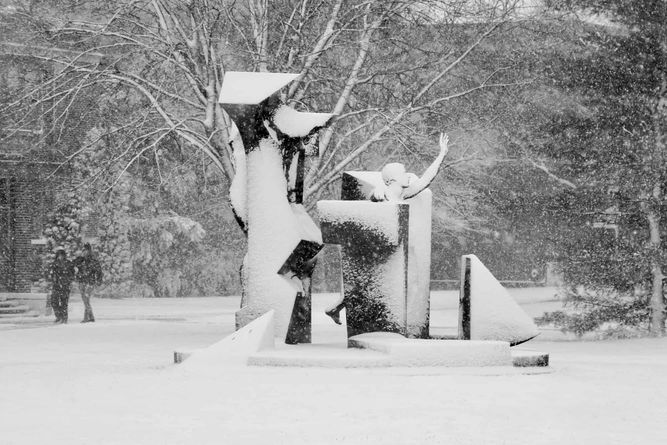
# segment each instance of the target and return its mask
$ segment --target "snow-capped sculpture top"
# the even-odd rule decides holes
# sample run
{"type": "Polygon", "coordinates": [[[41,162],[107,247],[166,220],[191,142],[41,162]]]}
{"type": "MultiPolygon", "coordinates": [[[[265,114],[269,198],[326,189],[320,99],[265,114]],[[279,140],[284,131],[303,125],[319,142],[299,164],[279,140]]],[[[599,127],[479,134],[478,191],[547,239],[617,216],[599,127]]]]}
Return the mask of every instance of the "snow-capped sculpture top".
{"type": "Polygon", "coordinates": [[[318,155],[318,132],[330,122],[333,114],[323,113],[300,112],[281,102],[278,93],[282,88],[297,78],[299,74],[289,73],[244,72],[229,71],[225,75],[220,92],[219,101],[233,121],[230,133],[230,143],[233,153],[233,162],[235,169],[235,175],[230,186],[230,199],[234,213],[243,229],[247,231],[247,178],[246,155],[259,147],[261,140],[265,139],[275,144],[283,159],[283,170],[287,182],[289,202],[298,204],[302,203],[303,189],[303,171],[304,157],[318,155]]]}
{"type": "Polygon", "coordinates": [[[401,201],[415,196],[427,188],[436,176],[441,166],[442,162],[448,151],[449,136],[445,133],[441,133],[439,141],[440,149],[439,154],[432,164],[428,167],[422,176],[418,177],[412,173],[407,173],[405,167],[402,163],[391,163],[387,164],[382,168],[381,173],[384,186],[377,187],[373,192],[371,199],[374,201],[401,201]]]}
{"type": "Polygon", "coordinates": [[[270,135],[272,139],[299,138],[309,137],[328,124],[334,114],[327,113],[318,113],[300,112],[280,102],[277,92],[298,77],[298,74],[287,73],[241,72],[231,71],[226,73],[220,92],[219,101],[224,107],[236,125],[240,139],[236,145],[244,145],[246,152],[257,148],[259,140],[270,135]]]}

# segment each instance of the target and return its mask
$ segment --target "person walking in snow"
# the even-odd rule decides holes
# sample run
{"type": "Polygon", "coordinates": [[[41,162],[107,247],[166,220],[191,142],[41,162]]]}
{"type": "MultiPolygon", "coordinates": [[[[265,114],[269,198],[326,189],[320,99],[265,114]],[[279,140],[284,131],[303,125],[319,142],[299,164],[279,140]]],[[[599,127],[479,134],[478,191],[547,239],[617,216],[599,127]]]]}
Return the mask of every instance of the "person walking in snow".
{"type": "Polygon", "coordinates": [[[51,304],[56,318],[54,323],[60,323],[65,324],[68,320],[68,303],[71,286],[74,276],[74,271],[73,264],[68,260],[65,250],[61,247],[56,250],[54,261],[49,270],[49,279],[52,283],[51,296],[51,304]]]}
{"type": "Polygon", "coordinates": [[[102,271],[99,261],[93,256],[91,244],[85,243],[82,254],[73,262],[76,269],[76,278],[78,282],[82,300],[85,307],[84,317],[81,323],[91,322],[95,321],[90,301],[95,287],[101,284],[102,280],[102,271]]]}

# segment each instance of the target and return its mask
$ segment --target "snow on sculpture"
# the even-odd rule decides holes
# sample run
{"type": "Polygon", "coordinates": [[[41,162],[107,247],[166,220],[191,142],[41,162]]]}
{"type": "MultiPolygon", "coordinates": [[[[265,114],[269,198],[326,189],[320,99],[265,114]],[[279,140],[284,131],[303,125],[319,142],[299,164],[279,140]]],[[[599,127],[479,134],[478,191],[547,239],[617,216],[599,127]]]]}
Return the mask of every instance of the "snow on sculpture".
{"type": "Polygon", "coordinates": [[[435,178],[448,151],[449,136],[445,133],[441,133],[439,141],[440,151],[437,157],[420,178],[414,174],[406,172],[405,167],[402,163],[389,163],[382,168],[381,173],[384,184],[376,188],[373,192],[371,199],[375,201],[399,201],[408,199],[417,195],[426,189],[435,178]]]}
{"type": "Polygon", "coordinates": [[[344,172],[342,187],[342,201],[319,201],[318,206],[325,243],[341,244],[341,257],[343,273],[343,292],[341,300],[325,312],[336,322],[340,323],[339,312],[345,307],[349,336],[376,331],[397,332],[415,338],[428,338],[430,285],[431,225],[432,194],[427,188],[437,174],[448,149],[448,138],[446,134],[440,134],[440,154],[420,177],[406,171],[403,164],[389,163],[379,172],[344,172]],[[403,234],[399,243],[391,244],[376,236],[387,225],[396,225],[398,232],[403,234]],[[382,206],[390,204],[405,207],[395,215],[378,221],[382,206]]]}
{"type": "Polygon", "coordinates": [[[392,332],[406,335],[407,315],[408,218],[409,214],[408,205],[393,203],[375,203],[367,201],[318,201],[318,209],[324,241],[331,244],[339,244],[341,248],[341,264],[343,280],[343,304],[346,309],[346,321],[348,338],[360,334],[377,331],[392,332]]]}
{"type": "Polygon", "coordinates": [[[323,246],[320,231],[306,212],[302,203],[303,195],[304,159],[306,155],[317,154],[317,132],[332,119],[332,114],[299,112],[281,103],[277,93],[283,87],[296,78],[297,74],[275,73],[227,72],[224,79],[219,100],[234,122],[232,142],[236,173],[230,188],[230,199],[235,215],[247,234],[248,244],[241,274],[243,293],[241,308],[236,314],[236,324],[238,329],[270,310],[275,310],[275,334],[289,343],[310,342],[310,306],[311,278],[316,256],[323,246]]]}
{"type": "Polygon", "coordinates": [[[463,340],[494,340],[507,341],[513,346],[527,341],[537,336],[539,332],[533,320],[514,300],[507,291],[475,255],[464,255],[462,259],[462,269],[459,317],[459,338],[463,340]]]}
{"type": "Polygon", "coordinates": [[[208,347],[190,352],[176,352],[183,355],[179,361],[184,363],[180,370],[194,371],[203,369],[213,366],[226,366],[236,364],[246,365],[249,356],[260,351],[275,349],[274,334],[274,311],[270,311],[245,326],[208,347]]]}

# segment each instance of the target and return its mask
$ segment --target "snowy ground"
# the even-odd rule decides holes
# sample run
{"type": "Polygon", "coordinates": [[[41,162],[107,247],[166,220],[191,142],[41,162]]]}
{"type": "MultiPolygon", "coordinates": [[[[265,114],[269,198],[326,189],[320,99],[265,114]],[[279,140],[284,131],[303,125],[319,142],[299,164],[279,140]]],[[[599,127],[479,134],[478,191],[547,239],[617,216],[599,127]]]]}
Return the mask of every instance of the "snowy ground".
{"type": "MultiPolygon", "coordinates": [[[[232,331],[238,297],[189,299],[93,300],[97,324],[79,324],[83,311],[80,301],[71,302],[70,325],[52,325],[44,320],[21,326],[0,325],[0,444],[281,444],[412,444],[667,444],[667,339],[651,339],[596,342],[573,342],[553,331],[544,333],[540,341],[531,341],[526,347],[551,353],[552,373],[537,375],[506,374],[467,369],[315,369],[234,367],[189,373],[172,364],[172,350],[205,347],[232,331]]],[[[456,322],[456,292],[435,292],[432,304],[432,323],[442,332],[452,332],[456,322]]],[[[559,307],[551,289],[510,290],[532,316],[559,307]]],[[[334,295],[316,295],[314,302],[314,338],[344,338],[344,332],[320,313],[334,295]]]]}

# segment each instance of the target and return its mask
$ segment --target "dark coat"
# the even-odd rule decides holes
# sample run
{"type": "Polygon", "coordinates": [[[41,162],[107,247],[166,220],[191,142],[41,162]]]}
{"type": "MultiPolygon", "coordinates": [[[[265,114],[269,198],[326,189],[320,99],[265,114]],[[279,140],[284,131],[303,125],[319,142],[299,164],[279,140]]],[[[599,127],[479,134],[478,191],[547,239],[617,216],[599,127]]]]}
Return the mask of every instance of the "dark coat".
{"type": "Polygon", "coordinates": [[[76,278],[79,283],[98,285],[102,284],[102,278],[103,276],[101,267],[99,261],[91,255],[92,256],[83,256],[79,257],[74,260],[74,266],[77,270],[76,274],[76,278]]]}
{"type": "Polygon", "coordinates": [[[69,293],[72,282],[74,278],[74,269],[73,264],[64,258],[63,260],[55,260],[52,264],[49,273],[49,277],[52,283],[54,292],[69,293]]]}

